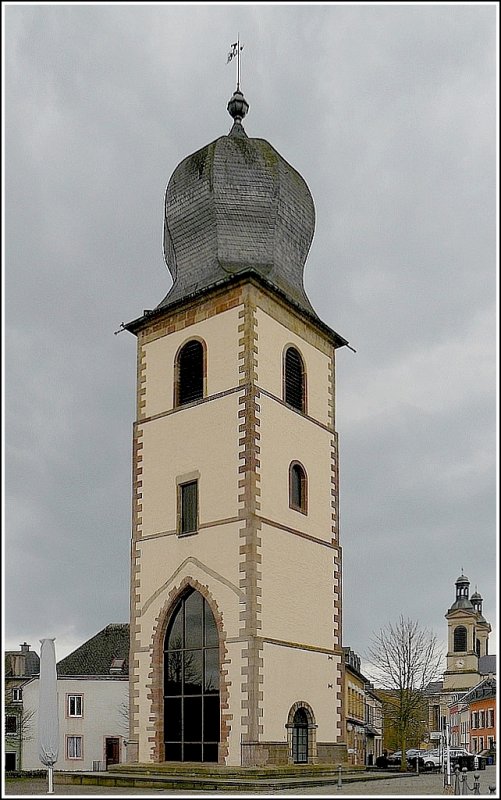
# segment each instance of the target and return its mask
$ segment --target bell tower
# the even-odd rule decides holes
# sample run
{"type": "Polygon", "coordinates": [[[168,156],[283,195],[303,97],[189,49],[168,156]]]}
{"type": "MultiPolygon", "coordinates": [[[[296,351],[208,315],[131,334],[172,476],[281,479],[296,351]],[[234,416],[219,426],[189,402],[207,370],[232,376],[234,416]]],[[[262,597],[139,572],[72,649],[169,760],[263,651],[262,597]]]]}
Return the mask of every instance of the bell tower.
{"type": "Polygon", "coordinates": [[[343,761],[341,549],[338,520],[338,441],[335,423],[335,356],[347,341],[318,318],[303,288],[303,270],[315,228],[314,202],[303,178],[266,140],[248,137],[242,123],[249,107],[239,87],[227,105],[233,120],[231,131],[184,159],[173,172],[165,194],[164,253],[174,284],[159,305],[124,327],[137,337],[137,408],[133,442],[133,522],[131,556],[131,630],[130,759],[142,762],[201,761],[235,766],[343,761]]]}
{"type": "Polygon", "coordinates": [[[487,654],[488,644],[488,636],[491,628],[482,615],[482,597],[476,592],[469,599],[469,579],[462,573],[456,581],[456,600],[445,615],[448,622],[448,639],[447,668],[444,674],[443,690],[466,689],[473,687],[479,681],[479,657],[487,654]]]}

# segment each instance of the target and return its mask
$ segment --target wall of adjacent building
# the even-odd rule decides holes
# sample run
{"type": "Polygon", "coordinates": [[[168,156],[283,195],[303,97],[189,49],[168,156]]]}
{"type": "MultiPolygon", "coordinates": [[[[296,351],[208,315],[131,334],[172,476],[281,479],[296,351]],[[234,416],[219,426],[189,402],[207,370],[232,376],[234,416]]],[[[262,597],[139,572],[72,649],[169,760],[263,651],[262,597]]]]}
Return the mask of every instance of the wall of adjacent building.
{"type": "MultiPolygon", "coordinates": [[[[128,738],[128,679],[105,678],[58,678],[57,684],[59,725],[59,756],[54,769],[71,771],[92,770],[95,761],[104,762],[106,758],[105,743],[107,737],[119,738],[120,762],[126,761],[126,742],[128,738]],[[66,745],[68,736],[82,736],[82,758],[74,759],[67,758],[66,745]],[[83,714],[81,718],[68,716],[68,703],[67,699],[69,694],[83,696],[83,714]]],[[[23,770],[35,770],[44,768],[39,759],[38,739],[39,681],[36,677],[23,687],[24,708],[34,712],[28,738],[23,743],[23,770]]]]}

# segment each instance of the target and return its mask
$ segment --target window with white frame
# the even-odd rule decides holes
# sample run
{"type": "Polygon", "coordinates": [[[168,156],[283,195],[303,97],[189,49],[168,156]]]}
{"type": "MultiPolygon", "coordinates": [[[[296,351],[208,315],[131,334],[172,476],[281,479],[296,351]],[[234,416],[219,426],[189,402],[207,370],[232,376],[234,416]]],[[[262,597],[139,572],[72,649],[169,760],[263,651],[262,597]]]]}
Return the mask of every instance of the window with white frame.
{"type": "Polygon", "coordinates": [[[484,737],[482,736],[480,737],[479,738],[479,752],[482,752],[484,749],[484,737]]]}
{"type": "Polygon", "coordinates": [[[495,723],[494,722],[494,709],[490,708],[492,709],[488,709],[488,723],[487,727],[492,728],[494,728],[495,723]]]}
{"type": "Polygon", "coordinates": [[[13,688],[12,693],[12,698],[13,702],[22,702],[22,689],[20,688],[13,688]]]}
{"type": "Polygon", "coordinates": [[[83,717],[83,695],[75,695],[71,694],[67,696],[67,713],[68,717],[83,717]]]}
{"type": "Polygon", "coordinates": [[[473,753],[476,753],[477,751],[477,737],[473,737],[472,740],[472,749],[473,753]]]}
{"type": "Polygon", "coordinates": [[[480,712],[480,723],[479,727],[481,728],[485,728],[485,712],[486,711],[482,710],[480,712]]]}
{"type": "Polygon", "coordinates": [[[83,759],[83,736],[69,735],[66,738],[66,755],[67,759],[83,759]]]}

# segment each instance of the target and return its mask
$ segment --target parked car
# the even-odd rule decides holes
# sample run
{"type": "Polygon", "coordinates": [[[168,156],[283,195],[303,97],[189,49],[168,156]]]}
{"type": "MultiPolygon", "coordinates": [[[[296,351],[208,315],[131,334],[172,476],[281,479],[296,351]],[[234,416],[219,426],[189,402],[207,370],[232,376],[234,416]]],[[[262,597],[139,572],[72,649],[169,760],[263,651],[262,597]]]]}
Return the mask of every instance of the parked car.
{"type": "Polygon", "coordinates": [[[426,769],[438,769],[441,765],[441,757],[438,751],[425,751],[422,755],[425,770],[426,769]]]}
{"type": "MultiPolygon", "coordinates": [[[[406,759],[407,761],[418,756],[422,757],[423,751],[416,748],[409,748],[406,752],[406,759]]],[[[402,751],[398,750],[392,754],[387,757],[389,764],[400,764],[402,751]]]]}

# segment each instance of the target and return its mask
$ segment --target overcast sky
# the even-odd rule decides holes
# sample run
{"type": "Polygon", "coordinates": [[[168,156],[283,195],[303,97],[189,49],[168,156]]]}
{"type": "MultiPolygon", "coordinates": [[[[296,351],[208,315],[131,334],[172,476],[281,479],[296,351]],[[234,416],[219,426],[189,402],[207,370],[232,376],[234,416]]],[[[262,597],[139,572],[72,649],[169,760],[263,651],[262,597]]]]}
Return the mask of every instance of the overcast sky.
{"type": "Polygon", "coordinates": [[[306,178],[316,205],[316,232],[304,272],[307,293],[319,316],[357,350],[340,349],[337,356],[337,426],[340,444],[340,527],[344,568],[344,643],[364,657],[373,633],[403,613],[446,640],[446,611],[455,599],[455,580],[463,570],[484,598],[484,615],[496,629],[496,363],[497,337],[496,224],[497,4],[447,5],[241,5],[4,4],[5,215],[4,330],[5,487],[4,634],[8,649],[54,635],[58,660],[110,623],[128,621],[132,426],[135,414],[136,338],[118,328],[159,303],[172,283],[162,253],[164,191],[179,161],[231,129],[226,106],[236,84],[235,63],[227,64],[227,52],[239,33],[242,44],[241,87],[251,108],[244,123],[248,136],[266,139],[306,178]]]}

